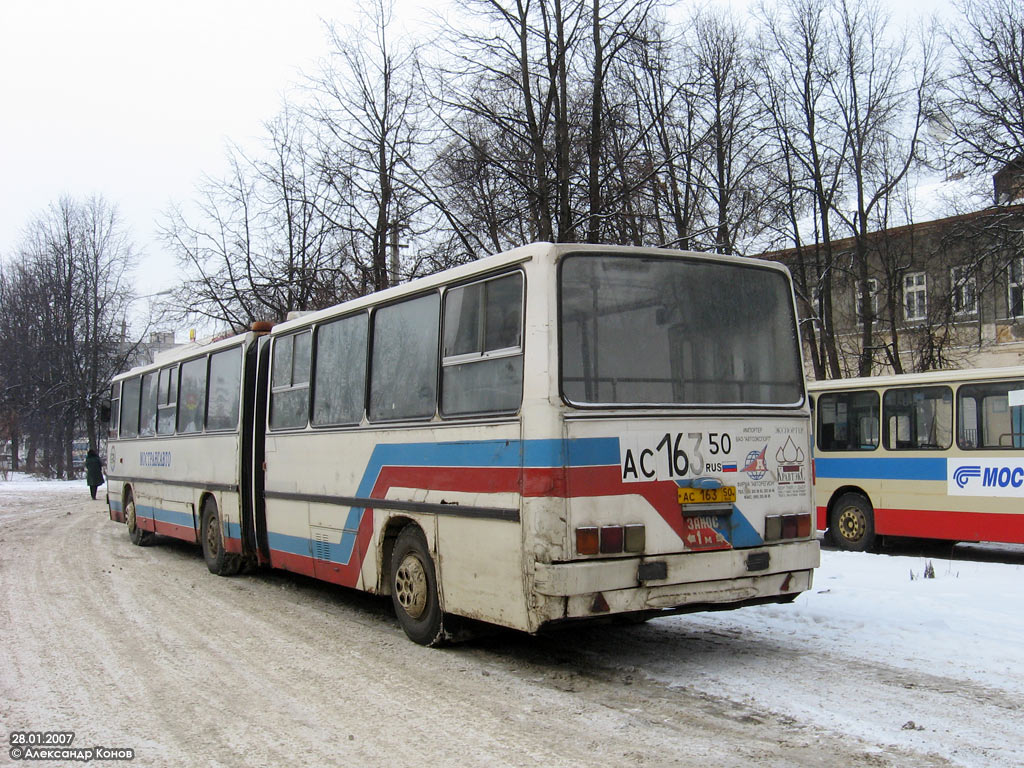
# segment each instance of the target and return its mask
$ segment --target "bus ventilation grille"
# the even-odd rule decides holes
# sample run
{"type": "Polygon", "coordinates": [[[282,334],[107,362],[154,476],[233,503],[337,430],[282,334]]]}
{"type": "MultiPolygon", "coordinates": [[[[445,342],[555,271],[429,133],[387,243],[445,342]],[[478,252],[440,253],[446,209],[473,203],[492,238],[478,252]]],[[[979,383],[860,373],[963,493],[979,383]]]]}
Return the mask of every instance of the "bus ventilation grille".
{"type": "Polygon", "coordinates": [[[313,555],[315,560],[326,561],[330,561],[330,539],[327,533],[324,532],[314,531],[313,536],[313,555]]]}

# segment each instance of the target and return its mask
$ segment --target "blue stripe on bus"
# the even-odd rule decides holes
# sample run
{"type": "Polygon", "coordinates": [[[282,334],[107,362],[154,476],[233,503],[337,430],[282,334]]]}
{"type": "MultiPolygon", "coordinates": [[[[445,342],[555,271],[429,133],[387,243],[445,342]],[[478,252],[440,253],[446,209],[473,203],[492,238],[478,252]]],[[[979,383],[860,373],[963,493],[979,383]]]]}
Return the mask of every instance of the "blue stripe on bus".
{"type": "MultiPolygon", "coordinates": [[[[583,438],[574,440],[549,439],[524,441],[514,440],[464,441],[445,443],[379,444],[374,448],[357,490],[357,496],[370,497],[381,471],[385,466],[424,467],[520,467],[541,468],[565,466],[573,467],[619,465],[619,438],[583,438]]],[[[347,565],[355,546],[356,536],[366,508],[353,507],[348,512],[339,552],[345,553],[345,560],[335,561],[347,565]]]]}
{"type": "Polygon", "coordinates": [[[137,516],[145,518],[153,519],[159,522],[171,524],[189,528],[195,528],[195,522],[191,513],[187,513],[155,507],[143,505],[138,505],[136,511],[137,516]]]}
{"type": "Polygon", "coordinates": [[[758,546],[764,544],[764,538],[753,527],[738,507],[734,505],[730,521],[732,531],[731,542],[732,548],[746,548],[758,546]]]}
{"type": "Polygon", "coordinates": [[[360,496],[369,493],[381,468],[385,466],[472,467],[516,467],[603,466],[619,464],[619,438],[586,438],[568,441],[555,439],[521,441],[515,440],[465,441],[446,443],[379,444],[374,448],[358,491],[360,496]]]}
{"type": "Polygon", "coordinates": [[[946,458],[909,457],[835,458],[825,458],[817,457],[815,461],[815,470],[817,478],[842,479],[912,480],[947,482],[946,458]]]}

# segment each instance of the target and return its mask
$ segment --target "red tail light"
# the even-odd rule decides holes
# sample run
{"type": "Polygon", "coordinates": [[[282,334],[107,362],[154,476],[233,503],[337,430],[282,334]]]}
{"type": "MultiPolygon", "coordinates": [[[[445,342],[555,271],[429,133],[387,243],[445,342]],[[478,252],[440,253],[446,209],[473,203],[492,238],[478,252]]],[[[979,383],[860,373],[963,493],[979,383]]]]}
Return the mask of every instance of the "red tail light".
{"type": "Polygon", "coordinates": [[[605,526],[600,529],[600,552],[603,554],[614,554],[623,552],[624,542],[624,531],[622,526],[605,526]]]}
{"type": "Polygon", "coordinates": [[[812,515],[807,513],[787,515],[773,515],[765,518],[764,541],[769,542],[810,537],[812,530],[812,515]]]}
{"type": "Polygon", "coordinates": [[[581,527],[576,529],[576,545],[577,553],[583,555],[593,555],[599,553],[599,529],[596,527],[581,527]]]}

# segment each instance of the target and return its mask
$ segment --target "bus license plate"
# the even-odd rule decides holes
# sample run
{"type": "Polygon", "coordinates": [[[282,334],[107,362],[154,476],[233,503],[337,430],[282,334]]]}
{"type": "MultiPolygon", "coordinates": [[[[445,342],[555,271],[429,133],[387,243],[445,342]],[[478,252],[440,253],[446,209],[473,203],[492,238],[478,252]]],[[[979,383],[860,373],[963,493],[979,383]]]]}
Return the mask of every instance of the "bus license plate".
{"type": "Polygon", "coordinates": [[[680,505],[695,504],[726,503],[734,503],[737,499],[735,486],[724,486],[713,489],[701,489],[685,487],[678,488],[677,494],[680,505]]]}

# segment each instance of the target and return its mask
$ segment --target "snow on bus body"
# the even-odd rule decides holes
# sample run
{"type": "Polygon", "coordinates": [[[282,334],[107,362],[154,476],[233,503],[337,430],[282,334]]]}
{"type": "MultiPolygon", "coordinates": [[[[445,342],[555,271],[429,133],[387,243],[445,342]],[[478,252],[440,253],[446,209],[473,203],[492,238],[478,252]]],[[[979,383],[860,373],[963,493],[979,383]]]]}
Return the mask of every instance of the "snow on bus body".
{"type": "MultiPolygon", "coordinates": [[[[567,404],[559,388],[558,261],[572,253],[630,254],[629,249],[534,246],[491,258],[276,326],[269,337],[273,341],[369,307],[511,269],[523,271],[526,288],[523,399],[515,414],[473,419],[432,418],[422,423],[367,422],[331,429],[268,430],[266,441],[266,523],[272,565],[374,592],[387,592],[390,552],[396,527],[412,521],[422,529],[435,562],[440,597],[445,611],[531,631],[550,621],[600,615],[792,598],[809,587],[818,556],[811,523],[808,411],[802,389],[782,407],[719,406],[698,408],[683,416],[676,407],[637,408],[608,405],[584,412],[567,404]],[[678,474],[650,458],[666,434],[672,460],[691,464],[678,474]],[[714,486],[733,488],[736,498],[714,499],[714,486]],[[713,500],[682,499],[684,486],[713,500]],[[632,449],[639,467],[633,477],[627,462],[632,449]],[[585,552],[587,536],[596,536],[597,550],[585,552]]],[[[750,262],[716,257],[715,262],[750,267],[750,262]]],[[[780,277],[781,271],[758,262],[756,268],[780,277]]]]}
{"type": "Polygon", "coordinates": [[[125,522],[126,506],[133,505],[137,529],[198,543],[203,505],[209,497],[215,503],[225,530],[224,546],[227,551],[241,552],[240,527],[243,514],[240,495],[241,435],[238,423],[243,359],[257,337],[251,332],[214,341],[189,343],[160,353],[153,364],[137,367],[112,379],[112,406],[128,400],[120,388],[138,387],[141,404],[136,409],[127,405],[110,432],[107,449],[108,508],[112,521],[125,522]],[[207,391],[205,378],[210,370],[220,385],[207,391]],[[124,423],[134,417],[139,420],[137,427],[124,423]],[[181,399],[176,397],[179,386],[182,390],[181,399]]]}

